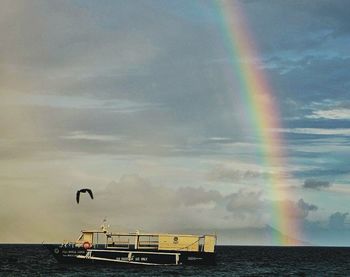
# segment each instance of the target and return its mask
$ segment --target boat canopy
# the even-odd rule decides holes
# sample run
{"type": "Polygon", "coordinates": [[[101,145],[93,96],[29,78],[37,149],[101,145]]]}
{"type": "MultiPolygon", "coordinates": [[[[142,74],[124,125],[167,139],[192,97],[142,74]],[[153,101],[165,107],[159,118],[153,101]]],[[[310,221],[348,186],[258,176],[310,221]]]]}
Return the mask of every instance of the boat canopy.
{"type": "Polygon", "coordinates": [[[133,233],[113,233],[106,230],[83,230],[81,235],[75,242],[75,246],[83,246],[87,244],[93,248],[97,248],[101,246],[112,249],[125,250],[135,250],[176,251],[207,252],[213,253],[215,251],[216,239],[216,235],[211,234],[203,235],[176,234],[158,233],[141,233],[137,231],[133,233]]]}

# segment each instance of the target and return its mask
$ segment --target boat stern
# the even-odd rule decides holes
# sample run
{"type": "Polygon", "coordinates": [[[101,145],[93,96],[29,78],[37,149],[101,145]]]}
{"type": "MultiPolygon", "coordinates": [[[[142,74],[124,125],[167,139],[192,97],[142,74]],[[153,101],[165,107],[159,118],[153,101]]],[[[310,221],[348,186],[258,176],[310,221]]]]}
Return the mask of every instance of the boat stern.
{"type": "Polygon", "coordinates": [[[49,251],[57,261],[62,262],[72,262],[76,260],[77,256],[82,255],[86,255],[87,250],[82,247],[75,247],[74,245],[54,244],[44,244],[44,247],[48,249],[49,251]]]}

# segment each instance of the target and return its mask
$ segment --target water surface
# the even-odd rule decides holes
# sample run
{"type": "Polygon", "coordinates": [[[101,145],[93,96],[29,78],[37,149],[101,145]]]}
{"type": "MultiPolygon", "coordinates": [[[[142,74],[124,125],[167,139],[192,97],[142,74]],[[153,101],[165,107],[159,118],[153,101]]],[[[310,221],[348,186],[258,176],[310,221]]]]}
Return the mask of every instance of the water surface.
{"type": "Polygon", "coordinates": [[[274,275],[311,276],[333,276],[335,275],[350,276],[350,248],[332,247],[293,247],[219,246],[217,248],[217,266],[146,266],[124,265],[112,265],[108,266],[98,265],[71,265],[59,264],[42,245],[0,245],[0,246],[0,275],[3,276],[269,276],[274,275]]]}

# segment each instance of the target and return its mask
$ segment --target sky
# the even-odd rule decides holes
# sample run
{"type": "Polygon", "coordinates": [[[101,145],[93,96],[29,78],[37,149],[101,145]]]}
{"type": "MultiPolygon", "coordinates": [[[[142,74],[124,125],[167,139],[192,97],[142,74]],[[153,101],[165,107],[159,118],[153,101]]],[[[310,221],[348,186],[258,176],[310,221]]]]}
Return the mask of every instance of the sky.
{"type": "Polygon", "coordinates": [[[193,0],[81,1],[49,1],[1,0],[0,8],[0,242],[32,242],[74,240],[81,229],[97,227],[106,217],[113,230],[128,231],[138,230],[168,232],[181,231],[216,232],[221,244],[271,244],[270,233],[282,231],[274,225],[270,207],[277,202],[284,202],[289,212],[285,216],[295,221],[300,231],[300,238],[287,233],[282,235],[313,245],[350,245],[350,182],[350,77],[350,20],[348,14],[350,2],[338,0],[299,1],[260,0],[232,1],[240,8],[257,51],[252,55],[230,57],[218,7],[223,1],[193,0]],[[232,86],[233,75],[227,74],[234,65],[246,64],[264,73],[271,88],[271,95],[279,110],[280,129],[264,131],[283,136],[281,146],[285,162],[283,170],[289,174],[283,189],[288,189],[287,198],[275,198],[266,180],[282,168],[272,168],[260,162],[259,155],[260,146],[256,131],[246,118],[253,111],[237,99],[238,92],[232,86]],[[92,188],[95,196],[93,201],[83,194],[79,206],[75,201],[75,191],[84,187],[92,188]]]}

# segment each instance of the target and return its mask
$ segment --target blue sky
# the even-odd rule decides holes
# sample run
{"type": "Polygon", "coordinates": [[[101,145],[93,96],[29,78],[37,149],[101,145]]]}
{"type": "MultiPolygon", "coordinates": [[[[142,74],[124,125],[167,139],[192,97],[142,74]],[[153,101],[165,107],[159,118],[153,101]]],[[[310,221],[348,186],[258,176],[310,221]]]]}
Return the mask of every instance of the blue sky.
{"type": "Polygon", "coordinates": [[[276,201],[286,201],[290,207],[290,217],[297,220],[303,230],[302,240],[315,244],[333,244],[350,245],[348,221],[350,186],[349,182],[350,126],[350,22],[347,12],[350,8],[349,1],[236,1],[242,8],[259,53],[259,57],[237,57],[233,62],[226,47],[217,5],[211,1],[21,1],[1,1],[0,8],[0,154],[1,226],[0,241],[26,241],[59,240],[64,236],[69,236],[84,226],[98,225],[105,216],[118,228],[170,231],[176,229],[214,230],[222,234],[223,243],[243,242],[239,230],[250,230],[255,234],[243,241],[249,244],[269,244],[257,234],[272,222],[269,206],[276,201]],[[257,157],[259,146],[254,131],[243,116],[250,111],[238,101],[227,74],[233,63],[248,62],[262,70],[268,78],[281,114],[282,129],[269,131],[282,133],[289,175],[288,186],[291,192],[289,199],[272,199],[265,178],[281,168],[269,168],[259,163],[257,157]],[[97,196],[93,202],[84,201],[78,206],[74,203],[75,189],[89,185],[97,196]],[[53,224],[64,227],[52,229],[53,224]]]}

